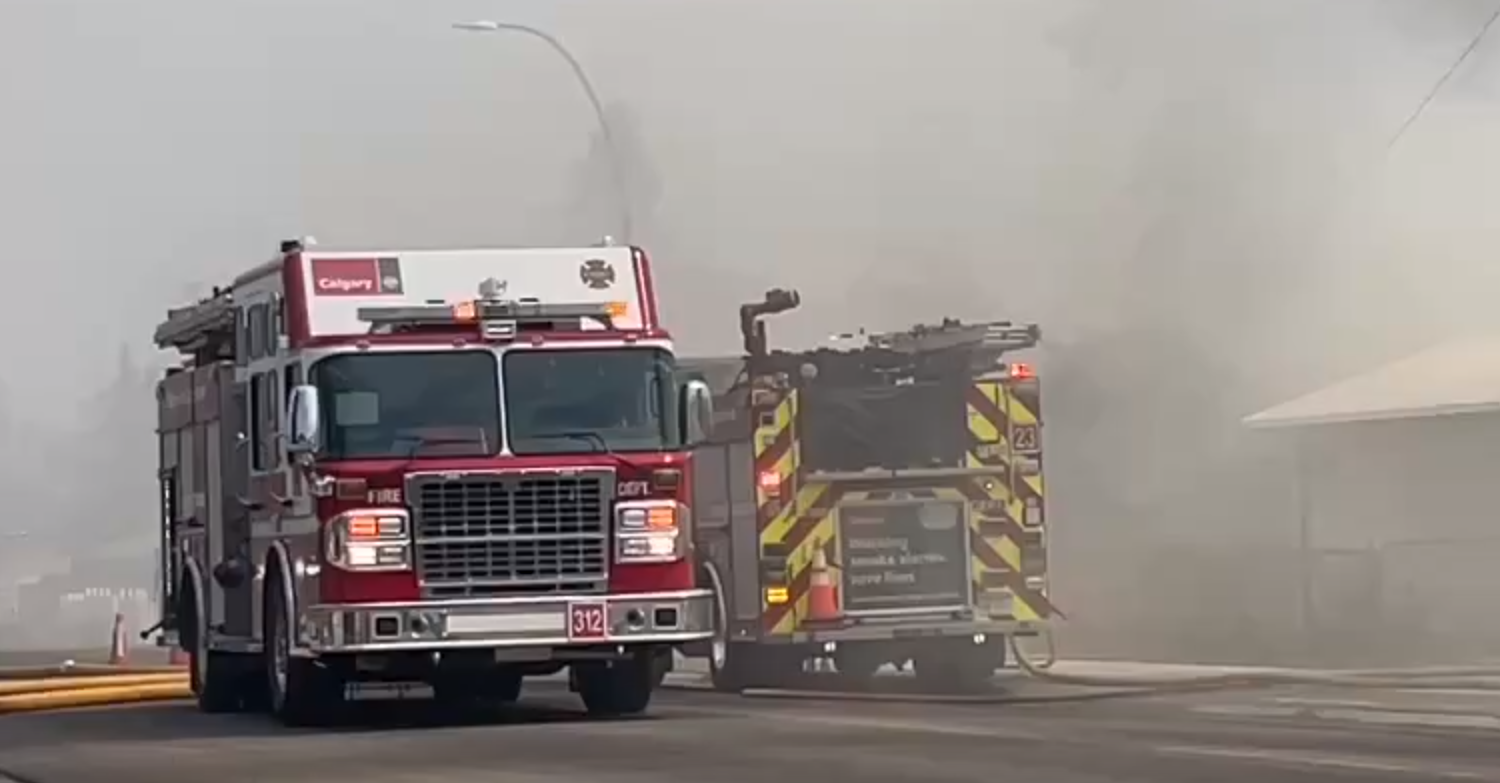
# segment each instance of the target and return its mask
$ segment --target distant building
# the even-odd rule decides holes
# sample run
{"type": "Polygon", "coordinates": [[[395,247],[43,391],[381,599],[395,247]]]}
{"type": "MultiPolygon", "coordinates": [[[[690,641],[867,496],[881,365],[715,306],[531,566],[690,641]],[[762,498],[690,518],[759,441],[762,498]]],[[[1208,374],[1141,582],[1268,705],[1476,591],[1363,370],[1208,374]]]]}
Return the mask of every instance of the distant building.
{"type": "Polygon", "coordinates": [[[1305,610],[1313,629],[1350,638],[1361,637],[1387,648],[1398,638],[1410,638],[1423,655],[1462,658],[1500,656],[1500,622],[1492,621],[1494,598],[1500,591],[1500,463],[1500,336],[1478,336],[1437,346],[1246,417],[1248,427],[1286,429],[1296,452],[1299,501],[1305,549],[1305,610]]]}

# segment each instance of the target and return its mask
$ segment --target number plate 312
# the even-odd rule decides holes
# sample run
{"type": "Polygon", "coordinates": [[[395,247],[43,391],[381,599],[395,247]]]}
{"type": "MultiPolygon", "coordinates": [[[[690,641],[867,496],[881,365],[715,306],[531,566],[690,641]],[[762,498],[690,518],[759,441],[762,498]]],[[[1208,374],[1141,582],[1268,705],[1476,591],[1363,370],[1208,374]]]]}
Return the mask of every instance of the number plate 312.
{"type": "Polygon", "coordinates": [[[607,611],[604,603],[575,603],[569,605],[568,614],[569,637],[573,639],[605,639],[608,634],[607,611]]]}

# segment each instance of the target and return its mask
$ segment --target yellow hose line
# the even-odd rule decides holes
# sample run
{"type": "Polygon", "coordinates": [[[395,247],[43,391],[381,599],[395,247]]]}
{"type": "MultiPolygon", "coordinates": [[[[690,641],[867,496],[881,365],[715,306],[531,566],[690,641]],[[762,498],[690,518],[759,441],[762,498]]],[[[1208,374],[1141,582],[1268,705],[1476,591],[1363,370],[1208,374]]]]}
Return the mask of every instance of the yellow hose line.
{"type": "Polygon", "coordinates": [[[86,707],[116,705],[191,698],[191,691],[186,681],[174,683],[80,689],[27,694],[0,697],[0,715],[18,713],[86,707]]]}
{"type": "Polygon", "coordinates": [[[33,680],[0,681],[0,697],[70,690],[87,690],[112,687],[130,687],[163,684],[174,684],[186,681],[186,673],[182,672],[139,675],[107,675],[88,677],[64,677],[33,680]]]}
{"type": "Polygon", "coordinates": [[[59,677],[86,677],[128,675],[159,674],[186,671],[184,666],[118,666],[103,664],[58,664],[53,666],[0,668],[0,682],[19,680],[34,680],[59,677]]]}

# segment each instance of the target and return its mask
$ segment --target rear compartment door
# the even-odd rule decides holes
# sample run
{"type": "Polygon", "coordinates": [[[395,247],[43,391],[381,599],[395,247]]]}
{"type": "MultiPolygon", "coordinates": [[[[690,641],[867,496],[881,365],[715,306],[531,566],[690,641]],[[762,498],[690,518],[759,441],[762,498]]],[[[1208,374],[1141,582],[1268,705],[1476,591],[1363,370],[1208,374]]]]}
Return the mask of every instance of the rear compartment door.
{"type": "Polygon", "coordinates": [[[916,614],[963,610],[971,604],[968,505],[961,499],[940,499],[934,492],[869,492],[843,499],[836,510],[843,611],[846,617],[916,614]]]}

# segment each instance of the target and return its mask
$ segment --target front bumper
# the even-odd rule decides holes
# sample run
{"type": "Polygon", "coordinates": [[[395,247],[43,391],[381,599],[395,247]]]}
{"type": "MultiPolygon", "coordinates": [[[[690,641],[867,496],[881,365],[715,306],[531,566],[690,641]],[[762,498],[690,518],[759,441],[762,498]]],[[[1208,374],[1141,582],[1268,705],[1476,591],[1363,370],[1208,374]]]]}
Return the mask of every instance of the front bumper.
{"type": "Polygon", "coordinates": [[[705,640],[713,635],[712,593],[706,589],[655,593],[589,596],[556,596],[399,603],[312,606],[301,614],[301,640],[306,651],[318,654],[439,651],[465,649],[559,647],[637,644],[675,644],[705,640]],[[590,619],[589,613],[602,608],[603,624],[590,619]]]}

